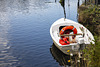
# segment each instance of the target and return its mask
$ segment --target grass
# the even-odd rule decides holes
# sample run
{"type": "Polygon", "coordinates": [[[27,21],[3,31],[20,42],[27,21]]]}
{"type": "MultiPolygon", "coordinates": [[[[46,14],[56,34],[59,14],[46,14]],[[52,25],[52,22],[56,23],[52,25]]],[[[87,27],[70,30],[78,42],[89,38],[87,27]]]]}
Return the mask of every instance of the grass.
{"type": "Polygon", "coordinates": [[[81,23],[89,29],[93,34],[94,35],[100,35],[100,30],[99,32],[100,26],[100,8],[95,6],[91,6],[85,7],[86,6],[81,6],[78,11],[79,11],[79,20],[78,18],[79,23],[81,23]]]}
{"type": "Polygon", "coordinates": [[[94,6],[95,5],[90,5],[86,6],[82,5],[82,7],[81,5],[78,11],[79,13],[79,20],[78,18],[79,23],[83,24],[83,25],[89,29],[93,34],[95,38],[95,44],[90,44],[86,47],[87,48],[83,50],[84,54],[84,58],[86,59],[87,65],[86,63],[87,67],[100,67],[100,7],[94,6]]]}

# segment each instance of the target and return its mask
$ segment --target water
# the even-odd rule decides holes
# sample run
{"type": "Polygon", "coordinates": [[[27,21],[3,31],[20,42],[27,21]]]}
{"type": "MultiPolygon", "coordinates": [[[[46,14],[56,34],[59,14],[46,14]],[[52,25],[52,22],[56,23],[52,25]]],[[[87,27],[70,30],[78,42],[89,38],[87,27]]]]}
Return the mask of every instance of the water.
{"type": "MultiPolygon", "coordinates": [[[[59,2],[59,0],[0,0],[0,67],[59,67],[60,65],[53,57],[51,52],[50,51],[51,45],[52,47],[53,42],[50,36],[49,31],[50,27],[54,21],[58,20],[59,19],[64,17],[64,12],[63,8],[59,2]]],[[[77,21],[77,6],[78,0],[66,0],[65,2],[65,6],[66,18],[76,21],[77,21]]],[[[81,1],[80,4],[82,3],[81,1]]]]}

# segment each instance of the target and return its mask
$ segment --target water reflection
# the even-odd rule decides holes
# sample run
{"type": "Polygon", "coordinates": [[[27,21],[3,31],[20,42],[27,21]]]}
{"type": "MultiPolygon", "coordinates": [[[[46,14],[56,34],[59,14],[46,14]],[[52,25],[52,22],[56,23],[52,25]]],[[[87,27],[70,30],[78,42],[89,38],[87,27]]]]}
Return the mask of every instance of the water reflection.
{"type": "Polygon", "coordinates": [[[18,11],[27,10],[29,6],[29,4],[28,0],[0,0],[0,12],[8,12],[8,14],[13,13],[16,11],[18,11]]]}
{"type": "Polygon", "coordinates": [[[79,9],[80,1],[80,0],[78,0],[78,7],[79,9]]]}
{"type": "MultiPolygon", "coordinates": [[[[60,0],[59,2],[63,8],[64,14],[64,18],[70,19],[74,19],[72,18],[78,19],[78,18],[77,14],[78,15],[77,11],[77,7],[78,9],[79,7],[84,1],[84,0],[79,1],[81,0],[75,0],[75,2],[71,0],[60,0]],[[76,7],[75,8],[75,6],[76,6],[76,7]],[[73,9],[74,9],[74,10],[73,11],[73,9]],[[76,11],[76,12],[75,13],[75,11],[76,11]],[[76,14],[76,15],[75,16],[75,14],[76,14]]],[[[76,20],[75,19],[75,21],[76,21],[76,20]]]]}
{"type": "MultiPolygon", "coordinates": [[[[64,14],[68,13],[67,15],[68,17],[66,18],[69,18],[68,14],[70,14],[71,18],[70,19],[76,20],[76,14],[77,12],[75,4],[77,0],[69,0],[67,1],[72,1],[70,5],[70,8],[75,8],[70,10],[70,11],[72,14],[72,15],[67,11],[69,10],[68,8],[66,12],[65,10],[66,8],[65,6],[67,5],[68,7],[68,4],[66,4],[65,5],[61,7],[61,5],[57,2],[60,0],[0,0],[0,67],[15,67],[17,65],[19,67],[19,61],[21,66],[28,67],[47,67],[47,66],[52,67],[57,64],[50,63],[50,62],[52,58],[49,57],[50,55],[48,50],[49,46],[44,44],[48,44],[50,45],[51,40],[49,36],[49,28],[53,22],[54,21],[59,18],[63,17],[62,7],[64,7],[63,9],[65,13],[64,14]],[[57,3],[51,3],[55,1],[57,3]],[[48,62],[47,65],[44,63],[48,62]],[[61,11],[61,15],[60,13],[61,11]],[[44,35],[45,33],[45,37],[44,35]],[[38,36],[39,34],[39,38],[38,36]],[[49,23],[51,24],[48,24],[49,23]],[[35,32],[37,33],[34,33],[35,32]],[[53,66],[50,66],[51,65],[53,66]]],[[[60,56],[60,59],[62,59],[60,65],[66,65],[66,64],[70,66],[70,63],[68,61],[69,57],[71,56],[67,56],[65,55],[61,53],[59,56],[55,57],[56,58],[60,56]],[[67,57],[68,59],[64,60],[67,57]],[[64,57],[63,59],[61,58],[64,57]],[[66,63],[67,61],[68,63],[66,63]]],[[[57,53],[59,53],[58,50],[57,53]]],[[[52,47],[51,50],[52,52],[52,47]]],[[[60,62],[59,59],[58,61],[60,62]]]]}
{"type": "Polygon", "coordinates": [[[60,66],[66,66],[66,65],[70,66],[71,64],[72,63],[68,62],[70,60],[70,56],[68,55],[66,55],[59,50],[54,44],[53,42],[52,48],[51,46],[50,51],[55,60],[59,63],[60,66]]]}
{"type": "Polygon", "coordinates": [[[36,10],[40,9],[44,9],[48,8],[48,7],[47,3],[44,2],[49,2],[49,0],[0,0],[0,12],[8,12],[9,16],[10,15],[16,14],[15,15],[19,12],[20,14],[20,12],[25,14],[26,13],[30,13],[32,9],[36,9],[36,10]]]}
{"type": "Polygon", "coordinates": [[[11,46],[9,40],[9,31],[11,27],[9,16],[9,7],[12,3],[13,5],[12,1],[2,0],[0,0],[0,67],[12,67],[17,65],[18,63],[18,59],[17,61],[16,56],[15,58],[12,54],[11,46]]]}
{"type": "Polygon", "coordinates": [[[52,48],[51,46],[50,51],[53,57],[56,61],[57,62],[58,62],[60,66],[69,67],[86,67],[86,63],[84,62],[86,62],[83,58],[79,58],[78,55],[72,55],[74,56],[67,55],[61,52],[54,44],[53,42],[52,48]]]}
{"type": "Polygon", "coordinates": [[[66,14],[65,7],[65,0],[60,0],[59,2],[63,8],[64,12],[64,18],[66,18],[66,14]]]}
{"type": "MultiPolygon", "coordinates": [[[[15,59],[17,58],[13,56],[12,57],[11,46],[9,45],[8,34],[10,32],[8,32],[10,28],[10,25],[8,15],[6,12],[6,8],[5,8],[2,10],[3,7],[2,6],[4,5],[0,6],[0,67],[11,67],[17,63],[19,61],[15,59]],[[3,11],[4,11],[4,12],[3,13],[3,11]]],[[[1,0],[1,1],[2,1],[3,0],[1,0]]],[[[0,3],[1,3],[1,2],[0,1],[0,3]]]]}
{"type": "Polygon", "coordinates": [[[55,4],[56,2],[56,0],[55,0],[55,4]]]}

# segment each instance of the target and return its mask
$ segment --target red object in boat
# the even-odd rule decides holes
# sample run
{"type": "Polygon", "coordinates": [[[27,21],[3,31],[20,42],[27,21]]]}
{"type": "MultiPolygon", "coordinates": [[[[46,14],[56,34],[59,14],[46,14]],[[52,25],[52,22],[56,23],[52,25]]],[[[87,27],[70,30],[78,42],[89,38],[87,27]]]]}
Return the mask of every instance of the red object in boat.
{"type": "MultiPolygon", "coordinates": [[[[64,34],[65,31],[69,29],[73,31],[74,34],[77,34],[77,29],[73,26],[65,26],[67,27],[63,27],[60,32],[60,35],[64,34]]],[[[75,37],[76,36],[73,36],[73,40],[75,37]]],[[[67,34],[71,33],[69,32],[67,33],[65,34],[67,34]]],[[[63,35],[63,37],[64,37],[64,36],[63,35]]]]}
{"type": "Polygon", "coordinates": [[[70,44],[70,41],[69,43],[68,38],[63,38],[59,40],[59,43],[62,45],[66,45],[70,44]]]}

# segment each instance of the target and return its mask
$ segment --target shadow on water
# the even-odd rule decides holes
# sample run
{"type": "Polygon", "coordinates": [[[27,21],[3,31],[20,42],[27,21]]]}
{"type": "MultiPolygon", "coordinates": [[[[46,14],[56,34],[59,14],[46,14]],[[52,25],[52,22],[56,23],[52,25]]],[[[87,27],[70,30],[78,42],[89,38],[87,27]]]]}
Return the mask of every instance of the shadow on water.
{"type": "Polygon", "coordinates": [[[67,61],[70,60],[70,56],[68,55],[66,55],[59,50],[54,44],[53,42],[52,48],[51,46],[50,51],[55,60],[59,63],[60,66],[65,66],[66,65],[70,66],[71,64],[71,63],[67,61]]]}
{"type": "Polygon", "coordinates": [[[53,57],[56,61],[57,62],[58,62],[60,66],[69,67],[86,67],[85,60],[82,59],[84,58],[79,58],[78,55],[72,55],[74,56],[67,55],[63,53],[56,47],[54,43],[53,44],[50,49],[50,51],[53,57]]]}

